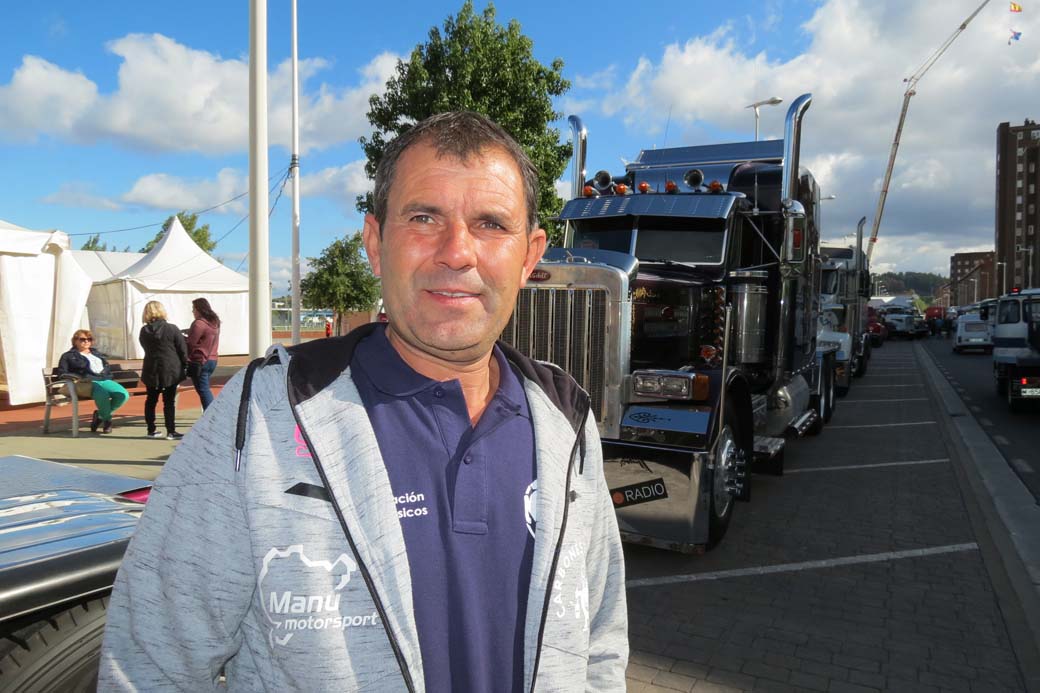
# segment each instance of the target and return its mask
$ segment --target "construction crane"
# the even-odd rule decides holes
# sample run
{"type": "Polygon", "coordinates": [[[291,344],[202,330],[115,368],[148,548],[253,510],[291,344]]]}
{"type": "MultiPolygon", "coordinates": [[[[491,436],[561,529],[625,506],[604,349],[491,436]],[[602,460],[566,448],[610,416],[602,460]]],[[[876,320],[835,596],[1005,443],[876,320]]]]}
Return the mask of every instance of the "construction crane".
{"type": "Polygon", "coordinates": [[[991,0],[986,0],[980,4],[918,69],[909,77],[903,80],[907,85],[903,98],[902,107],[891,150],[875,214],[867,251],[867,257],[869,261],[877,241],[882,216],[897,153],[911,98],[916,94],[916,86],[919,81],[948,49],[973,20],[991,0]]]}

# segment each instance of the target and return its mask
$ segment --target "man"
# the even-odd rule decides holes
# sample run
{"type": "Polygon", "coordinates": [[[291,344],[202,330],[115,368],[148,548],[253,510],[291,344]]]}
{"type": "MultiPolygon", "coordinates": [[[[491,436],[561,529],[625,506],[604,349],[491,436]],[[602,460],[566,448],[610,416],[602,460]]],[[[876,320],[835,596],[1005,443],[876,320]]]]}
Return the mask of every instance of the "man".
{"type": "Polygon", "coordinates": [[[545,249],[546,233],[537,227],[537,175],[525,154],[502,129],[477,113],[459,112],[427,118],[390,145],[375,176],[374,213],[365,217],[366,252],[382,286],[388,324],[369,324],[348,335],[272,351],[232,380],[172,456],[158,480],[119,573],[110,606],[100,677],[100,689],[212,690],[223,672],[230,690],[529,691],[623,690],[628,651],[623,559],[588,397],[562,370],[526,358],[496,340],[511,315],[518,292],[545,249]]]}

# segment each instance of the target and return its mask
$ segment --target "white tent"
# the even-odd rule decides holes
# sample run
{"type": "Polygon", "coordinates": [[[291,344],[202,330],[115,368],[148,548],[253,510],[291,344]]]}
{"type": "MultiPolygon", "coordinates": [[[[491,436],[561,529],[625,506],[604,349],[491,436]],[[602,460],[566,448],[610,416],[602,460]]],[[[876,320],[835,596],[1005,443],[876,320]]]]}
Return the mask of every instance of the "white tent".
{"type": "Polygon", "coordinates": [[[175,216],[169,230],[150,252],[135,263],[108,279],[94,284],[87,302],[92,330],[98,348],[111,357],[140,359],[144,356],[138,340],[144,306],[151,300],[161,301],[167,312],[169,321],[182,329],[187,329],[193,320],[190,301],[199,297],[205,297],[222,320],[219,350],[220,355],[248,353],[248,279],[222,264],[197,246],[175,216]]]}
{"type": "Polygon", "coordinates": [[[144,253],[110,251],[73,250],[71,251],[77,262],[90,277],[93,283],[101,282],[120,274],[144,257],[144,253]]]}
{"type": "Polygon", "coordinates": [[[70,348],[72,335],[79,326],[91,280],[71,255],[68,235],[59,231],[34,231],[0,220],[0,377],[7,386],[9,403],[14,405],[38,402],[45,400],[41,370],[57,365],[60,355],[70,348]]]}

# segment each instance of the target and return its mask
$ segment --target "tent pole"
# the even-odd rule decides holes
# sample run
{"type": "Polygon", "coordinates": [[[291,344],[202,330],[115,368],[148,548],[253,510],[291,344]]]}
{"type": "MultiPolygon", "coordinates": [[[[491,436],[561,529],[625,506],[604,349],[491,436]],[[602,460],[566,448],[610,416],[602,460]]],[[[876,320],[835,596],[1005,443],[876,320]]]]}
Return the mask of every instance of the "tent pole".
{"type": "Polygon", "coordinates": [[[290,174],[292,181],[292,245],[291,268],[291,344],[300,344],[301,300],[299,249],[300,208],[299,125],[298,70],[297,19],[297,0],[291,0],[291,15],[292,111],[292,153],[290,165],[290,174]]]}
{"type": "Polygon", "coordinates": [[[249,134],[250,138],[249,170],[250,206],[249,281],[250,308],[249,323],[250,358],[257,358],[263,355],[271,342],[271,309],[269,275],[268,163],[267,78],[267,0],[250,0],[249,134]]]}

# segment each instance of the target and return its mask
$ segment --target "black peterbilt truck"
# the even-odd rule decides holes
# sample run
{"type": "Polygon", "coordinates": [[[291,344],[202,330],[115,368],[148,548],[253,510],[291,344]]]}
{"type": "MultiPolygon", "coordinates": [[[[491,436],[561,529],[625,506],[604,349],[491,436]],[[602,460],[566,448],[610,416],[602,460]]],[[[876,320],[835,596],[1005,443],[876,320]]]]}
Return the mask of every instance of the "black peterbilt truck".
{"type": "Polygon", "coordinates": [[[502,338],[525,354],[560,365],[588,391],[603,443],[605,471],[624,540],[685,552],[698,552],[717,544],[727,530],[735,500],[751,498],[750,463],[782,475],[785,439],[819,431],[834,407],[834,346],[816,343],[820,288],[819,189],[811,173],[799,167],[801,123],[812,95],[799,96],[787,113],[784,140],[646,150],[617,177],[604,170],[585,180],[585,130],[577,116],[570,119],[574,134],[574,196],[559,215],[566,224],[564,247],[549,249],[527,282],[502,338]]]}

